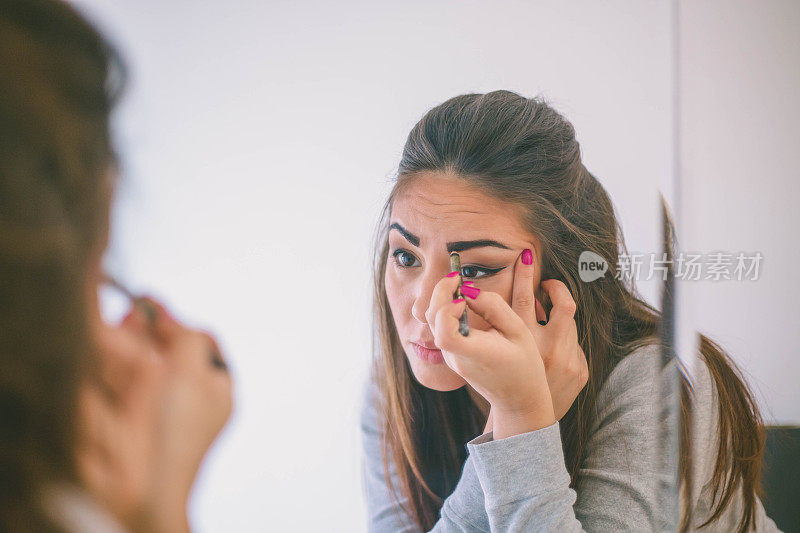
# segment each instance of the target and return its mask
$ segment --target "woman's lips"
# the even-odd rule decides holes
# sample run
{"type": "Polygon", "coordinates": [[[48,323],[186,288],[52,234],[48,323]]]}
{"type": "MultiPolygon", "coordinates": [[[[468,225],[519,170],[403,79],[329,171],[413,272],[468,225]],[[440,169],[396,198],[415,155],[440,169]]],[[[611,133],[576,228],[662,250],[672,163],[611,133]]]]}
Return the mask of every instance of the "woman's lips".
{"type": "Polygon", "coordinates": [[[412,341],[412,345],[416,355],[422,360],[432,364],[444,364],[444,359],[441,350],[424,347],[412,341]]]}

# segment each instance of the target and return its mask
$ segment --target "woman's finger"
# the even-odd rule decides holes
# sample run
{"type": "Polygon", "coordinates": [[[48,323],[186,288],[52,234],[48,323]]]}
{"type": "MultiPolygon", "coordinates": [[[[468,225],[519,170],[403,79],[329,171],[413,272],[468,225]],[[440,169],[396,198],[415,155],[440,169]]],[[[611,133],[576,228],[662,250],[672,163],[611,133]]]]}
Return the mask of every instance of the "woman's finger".
{"type": "Polygon", "coordinates": [[[536,329],[539,325],[537,321],[534,291],[534,279],[535,269],[532,251],[531,249],[525,249],[518,258],[515,265],[512,293],[512,308],[528,327],[532,331],[536,329]]]}
{"type": "Polygon", "coordinates": [[[204,331],[199,332],[204,338],[208,347],[206,352],[207,354],[207,361],[211,368],[217,371],[223,372],[223,373],[228,371],[228,363],[215,337],[210,332],[204,331]]]}
{"type": "Polygon", "coordinates": [[[447,276],[443,277],[435,286],[432,292],[430,302],[425,314],[425,316],[431,330],[433,331],[435,328],[436,315],[439,309],[451,303],[453,299],[453,295],[457,288],[459,283],[459,272],[450,272],[447,276]]]}
{"type": "Polygon", "coordinates": [[[570,328],[575,326],[574,317],[577,308],[574,300],[569,290],[564,283],[559,280],[554,279],[542,280],[540,285],[547,294],[553,305],[549,316],[548,327],[567,333],[570,328]]]}
{"type": "Polygon", "coordinates": [[[466,307],[465,299],[455,300],[451,299],[450,303],[440,307],[434,320],[436,327],[432,330],[436,346],[445,351],[470,358],[485,352],[491,354],[496,347],[497,339],[501,336],[496,332],[489,332],[473,329],[466,338],[459,331],[459,320],[466,307]]]}
{"type": "MultiPolygon", "coordinates": [[[[458,332],[458,319],[464,311],[466,305],[463,299],[456,300],[451,298],[449,302],[439,307],[433,320],[435,327],[431,329],[436,341],[436,345],[441,348],[439,340],[446,341],[457,340],[462,336],[458,332]]],[[[445,342],[449,348],[456,348],[451,342],[445,342]]]]}
{"type": "Polygon", "coordinates": [[[118,399],[126,396],[137,381],[144,368],[158,360],[154,347],[146,330],[141,329],[134,323],[137,319],[131,315],[118,326],[101,325],[95,332],[95,337],[97,345],[98,378],[99,382],[113,397],[118,399]]]}
{"type": "Polygon", "coordinates": [[[471,286],[468,291],[462,288],[462,292],[466,297],[467,307],[480,316],[506,338],[516,340],[531,332],[526,324],[499,294],[489,291],[482,291],[471,286]]]}
{"type": "Polygon", "coordinates": [[[435,321],[437,329],[433,330],[435,343],[442,351],[446,362],[451,369],[470,382],[480,376],[484,376],[487,368],[491,368],[492,364],[497,362],[498,352],[503,353],[502,344],[508,341],[497,331],[493,330],[485,331],[472,329],[467,337],[460,334],[458,330],[460,316],[466,305],[463,299],[440,308],[435,321]]]}
{"type": "Polygon", "coordinates": [[[148,324],[146,313],[142,307],[134,304],[120,322],[119,325],[123,327],[143,333],[146,332],[148,324]]]}
{"type": "Polygon", "coordinates": [[[145,316],[148,320],[148,332],[156,337],[160,342],[168,339],[175,334],[180,327],[180,325],[172,316],[161,302],[149,296],[144,296],[137,299],[135,307],[140,308],[145,316]]]}

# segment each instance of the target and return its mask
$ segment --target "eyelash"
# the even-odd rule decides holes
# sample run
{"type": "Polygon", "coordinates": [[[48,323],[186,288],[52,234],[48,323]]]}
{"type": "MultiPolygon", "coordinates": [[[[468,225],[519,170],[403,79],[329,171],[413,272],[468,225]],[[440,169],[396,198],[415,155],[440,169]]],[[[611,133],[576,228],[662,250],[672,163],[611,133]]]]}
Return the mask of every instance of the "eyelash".
{"type": "MultiPolygon", "coordinates": [[[[462,276],[466,279],[480,279],[490,277],[505,269],[507,267],[492,268],[479,265],[462,265],[462,276]],[[473,276],[471,277],[464,275],[464,270],[473,268],[484,272],[487,274],[480,276],[473,276]]],[[[401,264],[398,259],[398,255],[405,253],[411,255],[418,261],[419,261],[412,253],[404,249],[396,249],[392,254],[395,266],[402,269],[413,268],[418,265],[405,266],[401,264]]]]}

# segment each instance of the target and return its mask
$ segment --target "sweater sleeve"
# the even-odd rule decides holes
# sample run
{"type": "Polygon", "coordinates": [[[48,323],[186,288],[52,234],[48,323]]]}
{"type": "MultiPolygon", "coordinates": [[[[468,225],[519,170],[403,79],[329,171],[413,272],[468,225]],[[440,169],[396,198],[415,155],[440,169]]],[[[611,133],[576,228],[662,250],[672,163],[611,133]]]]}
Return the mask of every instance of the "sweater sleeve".
{"type": "Polygon", "coordinates": [[[670,480],[665,474],[667,466],[675,466],[678,457],[673,453],[662,453],[660,432],[667,419],[668,405],[661,405],[658,394],[659,381],[665,374],[660,367],[658,346],[650,345],[636,350],[620,361],[604,384],[598,396],[598,414],[590,433],[587,449],[576,479],[577,492],[569,487],[569,476],[565,463],[558,423],[543,429],[495,441],[488,434],[475,439],[468,444],[485,496],[485,507],[492,531],[645,531],[664,530],[662,490],[670,480]],[[517,476],[520,470],[527,475],[523,481],[517,476]]]}

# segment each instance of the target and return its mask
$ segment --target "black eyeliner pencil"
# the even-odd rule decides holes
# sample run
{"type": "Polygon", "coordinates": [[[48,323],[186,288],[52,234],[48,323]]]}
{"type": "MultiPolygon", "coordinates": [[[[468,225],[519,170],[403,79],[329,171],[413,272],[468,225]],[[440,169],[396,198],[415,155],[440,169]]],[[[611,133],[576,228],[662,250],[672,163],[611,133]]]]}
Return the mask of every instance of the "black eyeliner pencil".
{"type": "MultiPolygon", "coordinates": [[[[450,265],[451,271],[455,271],[459,273],[459,284],[453,296],[454,299],[459,298],[463,298],[463,296],[460,289],[463,284],[463,277],[461,273],[460,255],[456,252],[452,252],[450,255],[450,265]]],[[[459,320],[459,332],[464,336],[468,336],[469,332],[469,328],[466,307],[463,313],[459,320]]]]}

